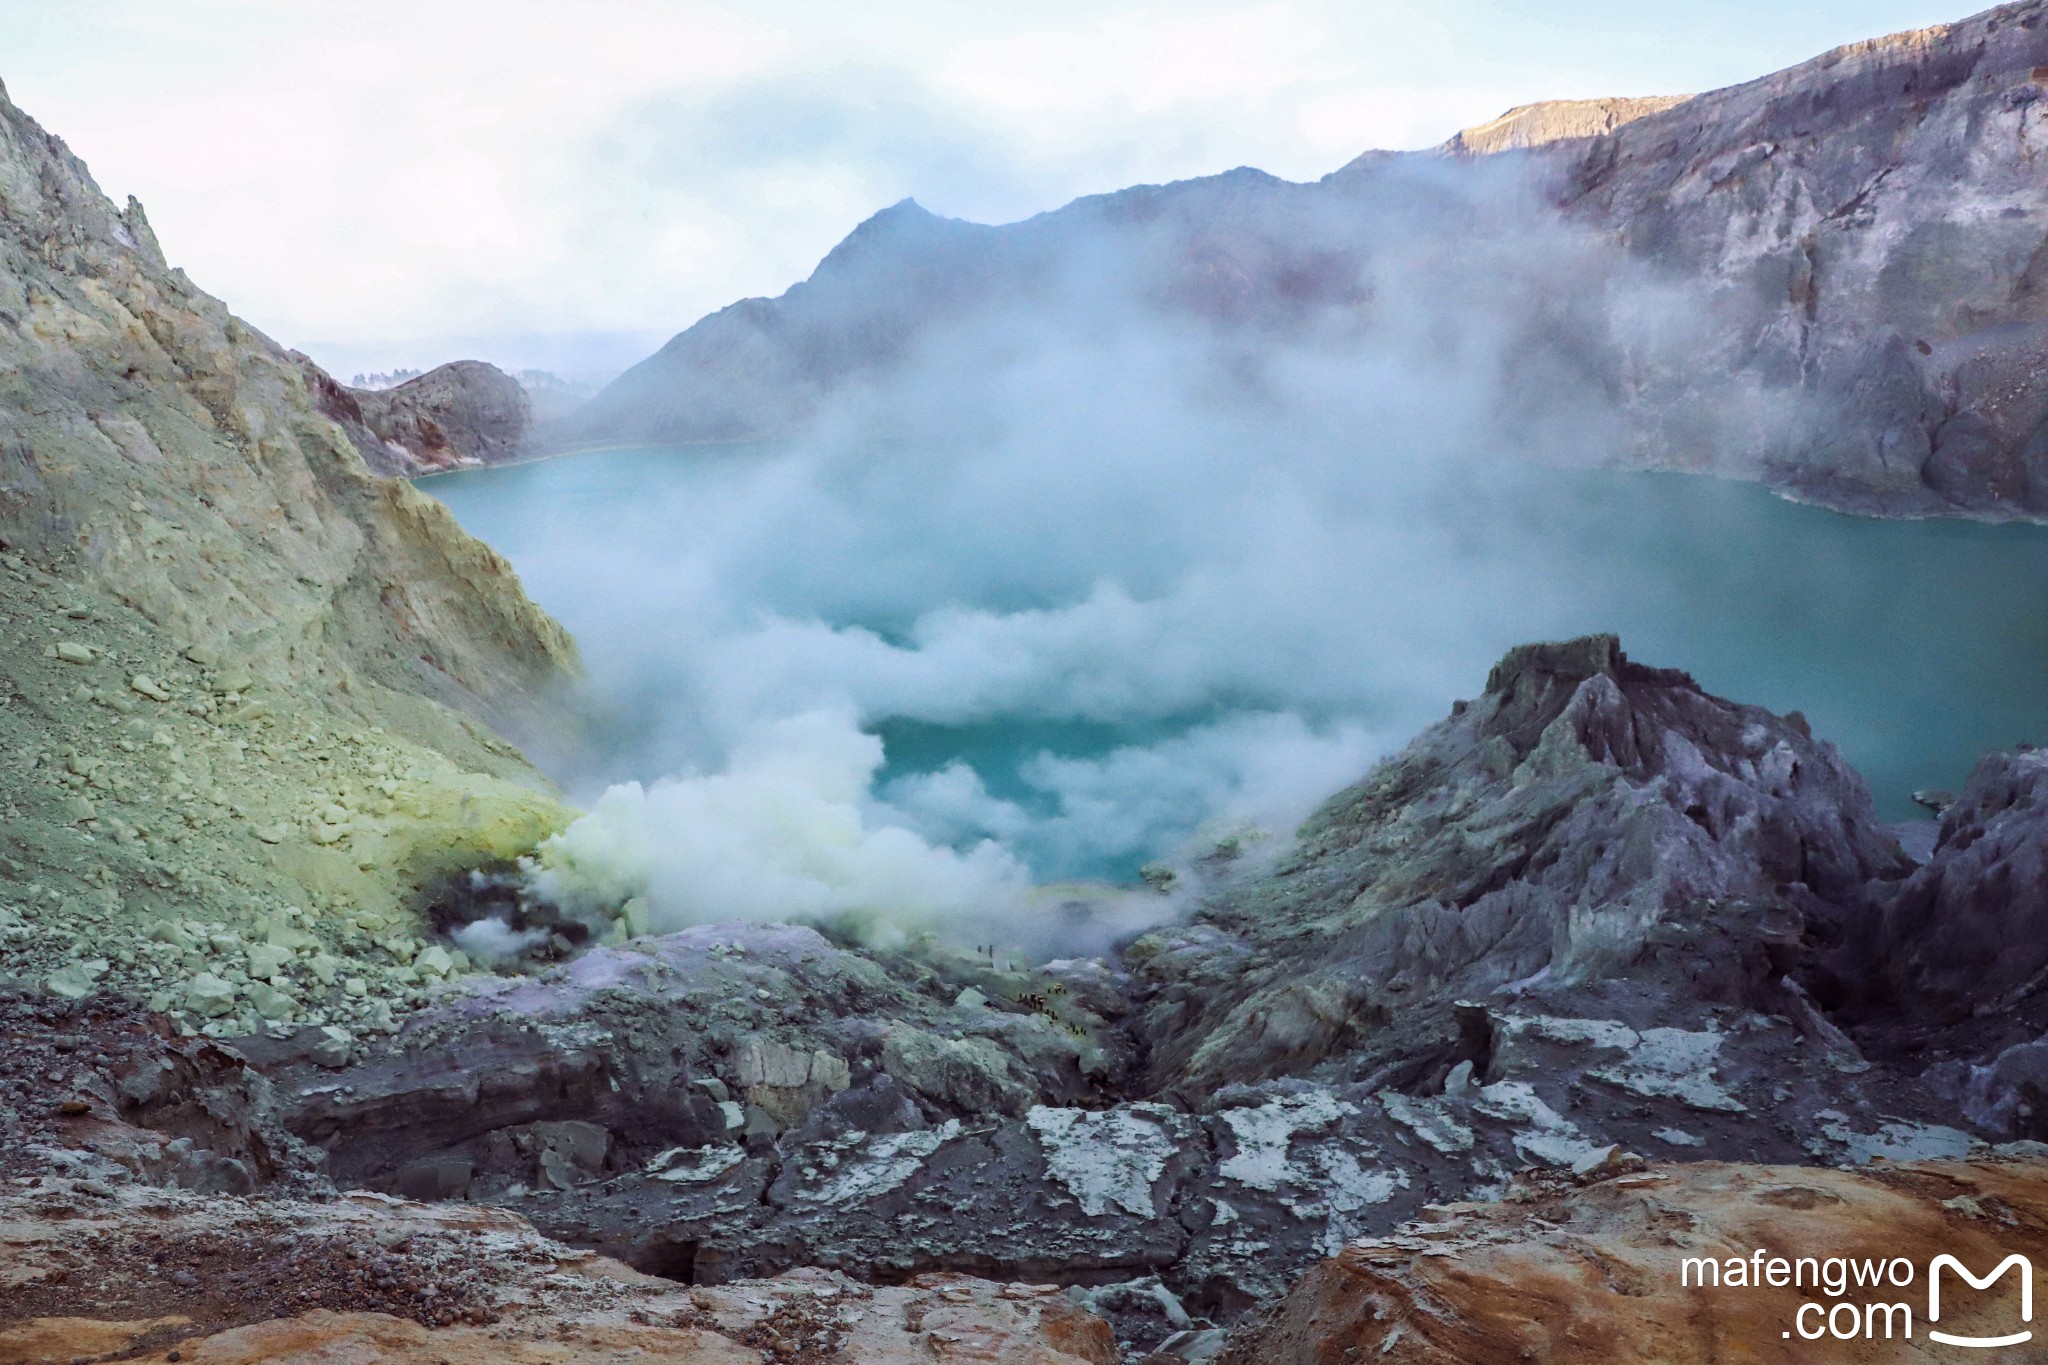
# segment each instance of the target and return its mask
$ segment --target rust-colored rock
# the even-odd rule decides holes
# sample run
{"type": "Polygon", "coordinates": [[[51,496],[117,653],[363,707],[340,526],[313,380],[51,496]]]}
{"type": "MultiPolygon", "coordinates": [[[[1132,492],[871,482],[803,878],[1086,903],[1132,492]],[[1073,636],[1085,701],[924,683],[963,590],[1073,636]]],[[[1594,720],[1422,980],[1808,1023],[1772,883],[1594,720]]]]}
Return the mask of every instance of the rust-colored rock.
{"type": "Polygon", "coordinates": [[[385,476],[400,477],[510,460],[522,455],[533,421],[532,403],[518,381],[491,364],[470,359],[449,363],[388,389],[358,389],[341,384],[305,355],[292,352],[304,375],[308,393],[322,414],[341,426],[369,468],[385,476]]]}
{"type": "Polygon", "coordinates": [[[1395,1236],[1356,1242],[1312,1272],[1277,1306],[1233,1335],[1220,1365],[1304,1365],[1368,1359],[1395,1365],[1737,1361],[1781,1365],[1827,1360],[1942,1361],[2039,1359],[2044,1337],[2003,1350],[1970,1350],[1932,1340],[1930,1331],[1993,1338],[2039,1327],[2021,1320],[2018,1277],[2010,1273],[1980,1292],[1944,1269],[1940,1319],[1930,1323],[1928,1274],[1936,1256],[1950,1255],[1981,1277],[2015,1253],[2048,1270],[2048,1158],[2034,1157],[1876,1166],[1857,1171],[1710,1163],[1666,1166],[1577,1189],[1567,1181],[1517,1185],[1499,1205],[1449,1205],[1434,1223],[1410,1224],[1395,1236]],[[1704,1287],[1683,1284],[1687,1258],[1752,1258],[1761,1249],[1767,1279],[1771,1258],[1813,1257],[1823,1278],[1828,1257],[1883,1261],[1886,1283],[1831,1295],[1825,1286],[1704,1287]],[[1829,1334],[1827,1314],[1843,1327],[1855,1316],[1854,1342],[1829,1334]],[[1892,1259],[1903,1258],[1912,1274],[1903,1287],[1892,1276],[1892,1259]]]}
{"type": "Polygon", "coordinates": [[[549,1241],[515,1214],[477,1206],[420,1204],[362,1193],[324,1201],[254,1200],[60,1178],[15,1182],[0,1198],[0,1365],[107,1357],[211,1365],[351,1361],[494,1365],[552,1362],[856,1362],[1000,1362],[1004,1365],[1114,1365],[1119,1356],[1108,1324],[1073,1305],[1056,1285],[1003,1285],[955,1274],[922,1275],[901,1286],[872,1287],[831,1272],[803,1269],[768,1280],[695,1287],[641,1274],[615,1261],[549,1241]]]}

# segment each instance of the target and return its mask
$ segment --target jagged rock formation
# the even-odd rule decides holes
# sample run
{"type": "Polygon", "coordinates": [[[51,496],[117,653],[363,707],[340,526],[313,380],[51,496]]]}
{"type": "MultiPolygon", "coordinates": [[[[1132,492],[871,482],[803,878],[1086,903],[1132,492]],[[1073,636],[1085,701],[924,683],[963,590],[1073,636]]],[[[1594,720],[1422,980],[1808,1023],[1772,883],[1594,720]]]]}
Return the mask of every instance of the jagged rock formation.
{"type": "Polygon", "coordinates": [[[1577,1187],[1565,1180],[1519,1182],[1500,1203],[1445,1206],[1390,1236],[1357,1242],[1317,1268],[1277,1306],[1233,1334],[1217,1365],[1296,1365],[1363,1358],[1401,1365],[1489,1365],[1538,1360],[1566,1362],[1740,1360],[1789,1365],[1829,1352],[1898,1362],[1950,1361],[1962,1353],[1929,1333],[1998,1338],[2029,1328],[2013,1273],[1981,1293],[1945,1270],[1937,1320],[1929,1317],[1932,1261],[1949,1254],[1981,1276],[2011,1255],[2048,1258],[2048,1163],[2033,1154],[2000,1160],[1919,1163],[1854,1172],[1766,1166],[1662,1165],[1577,1187]],[[1796,1257],[1876,1259],[1885,1279],[1877,1288],[1851,1281],[1839,1295],[1828,1292],[1837,1268],[1793,1266],[1796,1257]],[[1720,1279],[1728,1260],[1749,1260],[1758,1250],[1787,1262],[1782,1279],[1772,1279],[1766,1259],[1755,1282],[1732,1287],[1720,1279]],[[1717,1286],[1686,1285],[1685,1258],[1713,1259],[1717,1286]],[[1892,1282],[1894,1258],[1908,1261],[1909,1284],[1892,1282]],[[1830,1310],[1840,1330],[1865,1343],[1839,1340],[1826,1327],[1830,1310]],[[1866,1305],[1900,1304],[1903,1310],[1868,1315],[1866,1305]]]}
{"type": "Polygon", "coordinates": [[[2026,748],[1987,755],[1976,767],[1960,797],[1945,810],[1930,858],[1888,899],[1883,928],[1856,966],[1863,981],[1883,983],[1883,993],[1952,1019],[1978,1013],[1985,1004],[2010,1003],[2034,992],[2048,972],[2048,752],[2026,748]]]}
{"type": "Polygon", "coordinates": [[[356,389],[341,385],[308,358],[295,353],[320,410],[347,432],[370,469],[387,476],[408,476],[464,466],[502,463],[524,455],[534,420],[533,404],[523,384],[493,365],[473,360],[452,362],[386,389],[356,389]]]}
{"type": "Polygon", "coordinates": [[[115,985],[219,1030],[287,1018],[356,1028],[391,1005],[347,984],[398,970],[419,986],[408,932],[423,888],[451,869],[524,850],[567,818],[548,783],[496,733],[549,733],[566,721],[558,691],[578,670],[573,643],[525,597],[506,562],[460,530],[439,503],[366,468],[347,434],[323,414],[297,362],[167,265],[139,204],[116,211],[65,147],[0,96],[0,768],[0,930],[10,938],[6,971],[75,996],[115,985]]]}
{"type": "Polygon", "coordinates": [[[1484,693],[1308,819],[1279,869],[1211,900],[1188,927],[1141,941],[1131,952],[1153,993],[1143,1023],[1156,1084],[1209,1090],[1227,1082],[1285,1074],[1368,1075],[1413,1056],[1412,1028],[1443,1030],[1452,1001],[1508,989],[1537,993],[1622,977],[1644,988],[1667,979],[1687,997],[1778,1013],[1798,1012],[1779,996],[1804,909],[1827,903],[1845,913],[1872,881],[1903,876],[1910,868],[1859,779],[1802,721],[1708,697],[1684,674],[1632,664],[1612,636],[1514,650],[1493,670],[1484,693]],[[1374,1040],[1382,1032],[1398,1040],[1386,1056],[1374,1040]]]}
{"type": "Polygon", "coordinates": [[[1685,99],[1566,101],[1520,108],[1424,154],[1369,153],[1311,186],[1246,171],[1084,200],[998,229],[939,219],[906,202],[865,222],[804,281],[776,299],[749,299],[702,320],[542,437],[551,448],[744,440],[797,431],[825,403],[975,320],[1092,335],[1117,304],[1185,333],[1343,345],[1377,328],[1373,263],[1402,250],[1402,270],[1442,269],[1445,283],[1418,296],[1452,298],[1459,271],[1498,280],[1489,303],[1516,298],[1529,316],[1508,312],[1518,370],[1545,378],[1499,394],[1501,441],[1541,450],[1544,408],[1602,411],[1626,433],[1616,458],[1746,476],[1834,506],[1885,514],[2048,515],[2048,382],[2042,365],[2048,204],[2034,158],[2048,128],[2048,2],[2025,0],[1958,23],[1853,45],[1758,81],[1685,99]],[[1671,364],[1612,334],[1591,279],[1605,281],[1622,302],[1651,287],[1680,291],[1637,301],[1690,330],[1671,364]],[[1474,222],[1493,212],[1504,239],[1575,233],[1580,249],[1546,278],[1509,252],[1489,252],[1474,222]],[[1430,257],[1417,242],[1453,243],[1430,257]]]}
{"type": "Polygon", "coordinates": [[[1944,815],[1924,864],[1877,899],[1882,912],[1873,933],[1844,937],[1813,974],[1816,993],[1836,1004],[1838,1015],[1870,1053],[1920,1068],[1930,1089],[1952,1101],[1983,1131],[2009,1138],[2048,1138],[2048,968],[2048,754],[2026,748],[1986,755],[1944,815]]]}
{"type": "MultiPolygon", "coordinates": [[[[1476,697],[1322,809],[1283,858],[1224,872],[1190,920],[1140,938],[1117,959],[1022,965],[924,944],[886,953],[851,949],[810,928],[734,923],[604,945],[529,976],[446,981],[387,1038],[281,1026],[219,1045],[175,1040],[144,1013],[100,998],[0,1008],[0,1109],[0,1165],[23,1173],[288,1196],[332,1186],[509,1208],[542,1232],[668,1280],[708,1287],[812,1268],[874,1285],[945,1273],[1060,1284],[1109,1319],[1126,1351],[1207,1352],[1223,1324],[1284,1294],[1295,1277],[1358,1238],[1382,1236],[1447,1200],[1520,1198],[1530,1167],[1577,1180],[1638,1171],[1644,1157],[1838,1165],[1975,1156],[2037,1124],[2040,993],[1979,968],[1971,946],[2013,933],[1984,891],[2006,889],[2015,923],[2031,922],[2033,881],[1999,881],[1993,849],[2021,850],[2038,815],[2031,753],[1989,759],[1955,806],[1927,863],[1916,866],[1875,818],[1867,790],[1802,721],[1709,697],[1683,674],[1634,664],[1609,636],[1511,650],[1476,697]],[[1909,991],[1957,989],[1974,974],[1983,988],[1935,1018],[1909,991]],[[1861,996],[1842,989],[1858,953],[1893,963],[1861,996]],[[1969,1001],[2017,994],[2016,1013],[1981,1017],[1969,1001]]],[[[356,1333],[361,1323],[299,1322],[290,1332],[356,1333]]]]}

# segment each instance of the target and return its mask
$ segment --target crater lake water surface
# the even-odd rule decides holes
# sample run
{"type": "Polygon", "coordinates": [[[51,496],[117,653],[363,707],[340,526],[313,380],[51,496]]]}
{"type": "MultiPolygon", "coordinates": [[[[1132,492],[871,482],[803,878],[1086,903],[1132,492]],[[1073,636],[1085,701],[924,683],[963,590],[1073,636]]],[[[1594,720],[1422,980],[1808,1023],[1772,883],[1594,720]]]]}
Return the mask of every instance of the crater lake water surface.
{"type": "MultiPolygon", "coordinates": [[[[1319,724],[1353,715],[1371,726],[1381,752],[1480,690],[1489,662],[1517,642],[1613,630],[1634,659],[1688,671],[1712,692],[1779,711],[1798,710],[1866,776],[1888,818],[1914,818],[1913,790],[1958,787],[1982,750],[2048,739],[2048,528],[1951,520],[1894,521],[1859,518],[1785,501],[1754,485],[1675,474],[1545,471],[1482,514],[1440,504],[1441,524],[1394,573],[1329,596],[1320,634],[1300,637],[1304,672],[1325,640],[1365,643],[1348,688],[1321,685],[1298,696],[1233,683],[1144,705],[1062,711],[1039,696],[955,708],[925,695],[914,705],[866,704],[859,721],[887,745],[881,785],[964,761],[999,798],[1044,804],[1046,763],[1152,748],[1241,714],[1292,709],[1319,724]]],[[[576,634],[616,724],[603,753],[567,777],[580,795],[607,779],[657,777],[691,760],[692,708],[707,706],[701,690],[666,680],[703,665],[705,652],[755,650],[740,667],[772,672],[784,656],[759,646],[765,622],[858,636],[875,652],[915,650],[930,619],[959,611],[1022,613],[1057,610],[1080,591],[1067,576],[1034,590],[1029,545],[992,537],[985,554],[1023,567],[985,576],[921,558],[921,544],[944,533],[857,500],[822,514],[811,491],[786,518],[734,523],[760,511],[759,484],[776,479],[777,448],[615,450],[421,480],[470,530],[509,558],[534,598],[576,634]],[[696,628],[704,615],[729,622],[721,631],[696,628]]],[[[1128,848],[1091,865],[1075,854],[1047,874],[1126,874],[1137,859],[1128,848]]],[[[1186,645],[1227,650],[1254,622],[1214,618],[1186,645]]],[[[1149,584],[1124,584],[1138,599],[1170,588],[1171,563],[1149,584]]]]}

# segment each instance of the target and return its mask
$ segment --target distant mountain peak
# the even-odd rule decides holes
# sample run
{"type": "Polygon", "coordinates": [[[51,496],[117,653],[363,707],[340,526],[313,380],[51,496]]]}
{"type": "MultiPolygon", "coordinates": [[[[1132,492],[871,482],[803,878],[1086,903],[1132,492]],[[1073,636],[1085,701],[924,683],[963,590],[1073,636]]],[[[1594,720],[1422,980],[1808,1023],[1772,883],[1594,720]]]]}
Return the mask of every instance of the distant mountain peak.
{"type": "Polygon", "coordinates": [[[934,219],[939,217],[923,207],[914,197],[905,197],[870,216],[869,222],[881,219],[918,218],[934,219]]]}

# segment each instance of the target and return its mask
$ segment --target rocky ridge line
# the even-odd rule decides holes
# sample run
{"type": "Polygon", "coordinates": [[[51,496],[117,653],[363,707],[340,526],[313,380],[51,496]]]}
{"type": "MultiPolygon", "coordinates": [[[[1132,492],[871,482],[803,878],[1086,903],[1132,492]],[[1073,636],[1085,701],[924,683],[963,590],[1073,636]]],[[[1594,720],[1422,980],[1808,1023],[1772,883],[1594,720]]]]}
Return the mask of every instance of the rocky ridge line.
{"type": "Polygon", "coordinates": [[[1437,274],[1419,293],[1452,297],[1459,280],[1497,277],[1495,296],[1534,298],[1527,316],[1506,312],[1517,369],[1569,387],[1504,383],[1494,399],[1495,447],[1547,451],[1554,418],[1573,431],[1559,454],[1584,457],[1582,411],[1595,407],[1615,420],[1614,461],[1755,479],[1799,497],[1870,515],[2048,517],[2047,200],[2034,161],[2048,134],[2048,1],[2024,0],[1951,24],[1851,45],[1754,82],[1684,98],[1563,101],[1521,107],[1424,153],[1368,152],[1314,184],[1293,184],[1251,169],[1086,198],[1026,221],[993,227],[940,218],[907,201],[874,214],[781,297],[744,300],[699,321],[538,438],[546,449],[757,440],[800,432],[841,392],[896,373],[955,330],[1029,316],[1040,330],[1096,337],[1115,318],[1140,315],[1243,356],[1352,344],[1379,334],[1379,273],[1437,274]],[[1684,332],[1669,349],[1616,323],[1647,307],[1684,332]],[[1512,244],[1542,240],[1563,253],[1548,273],[1512,244]],[[1106,294],[1090,271],[1113,259],[1119,290],[1106,294]]]}

